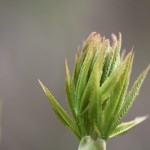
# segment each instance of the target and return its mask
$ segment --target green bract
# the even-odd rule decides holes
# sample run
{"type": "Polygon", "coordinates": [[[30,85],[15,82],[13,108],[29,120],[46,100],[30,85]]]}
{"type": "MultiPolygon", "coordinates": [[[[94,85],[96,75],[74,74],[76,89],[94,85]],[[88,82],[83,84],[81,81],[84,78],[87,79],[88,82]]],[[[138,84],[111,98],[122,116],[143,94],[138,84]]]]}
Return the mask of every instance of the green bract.
{"type": "MultiPolygon", "coordinates": [[[[144,70],[139,76],[129,91],[128,92],[128,88],[133,61],[134,54],[133,51],[129,52],[125,57],[123,54],[120,57],[121,41],[121,35],[119,32],[119,40],[113,33],[112,38],[112,44],[110,44],[110,41],[104,37],[101,37],[97,32],[92,32],[88,38],[81,51],[79,50],[76,56],[74,71],[72,76],[71,76],[68,68],[67,61],[65,61],[66,71],[66,92],[67,100],[72,116],[71,118],[59,104],[49,90],[39,81],[52,106],[53,110],[61,121],[74,132],[78,139],[84,141],[86,137],[90,143],[96,142],[100,138],[104,140],[123,134],[147,118],[147,116],[139,117],[132,121],[124,123],[120,123],[132,105],[135,99],[139,92],[140,88],[147,73],[149,69],[149,67],[144,70]]],[[[80,144],[79,150],[83,149],[81,150],[87,149],[87,144],[85,147],[84,142],[80,144]]]]}

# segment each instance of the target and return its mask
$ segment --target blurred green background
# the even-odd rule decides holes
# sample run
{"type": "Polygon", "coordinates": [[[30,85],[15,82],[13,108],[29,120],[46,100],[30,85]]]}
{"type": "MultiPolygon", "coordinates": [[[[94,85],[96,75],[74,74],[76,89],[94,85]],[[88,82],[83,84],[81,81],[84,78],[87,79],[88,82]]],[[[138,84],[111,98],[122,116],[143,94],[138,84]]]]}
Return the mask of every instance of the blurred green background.
{"type": "MultiPolygon", "coordinates": [[[[135,58],[131,80],[131,85],[138,75],[150,62],[150,1],[146,0],[75,0],[77,1],[65,0],[60,1],[56,0],[0,0],[0,97],[3,102],[3,108],[1,121],[2,133],[2,137],[0,146],[0,150],[77,150],[78,142],[69,130],[60,124],[52,112],[51,108],[47,99],[37,81],[38,77],[50,89],[66,110],[68,110],[65,98],[65,76],[64,59],[68,58],[69,67],[72,68],[74,64],[74,58],[77,51],[78,45],[82,45],[82,41],[86,39],[89,34],[93,31],[99,32],[109,38],[111,34],[121,32],[123,36],[123,44],[122,49],[131,50],[134,44],[135,54],[135,58]]],[[[108,150],[148,150],[150,147],[150,120],[147,120],[129,133],[119,138],[108,141],[108,150]]],[[[150,95],[149,91],[150,87],[150,78],[148,76],[136,101],[125,120],[129,120],[141,115],[150,114],[150,95]]]]}

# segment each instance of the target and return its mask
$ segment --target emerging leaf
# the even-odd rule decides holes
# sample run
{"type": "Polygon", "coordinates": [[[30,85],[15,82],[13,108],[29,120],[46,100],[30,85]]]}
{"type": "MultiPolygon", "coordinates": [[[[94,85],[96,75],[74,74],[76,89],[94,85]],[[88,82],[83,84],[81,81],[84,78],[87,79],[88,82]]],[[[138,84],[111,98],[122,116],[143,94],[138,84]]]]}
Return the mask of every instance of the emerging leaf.
{"type": "Polygon", "coordinates": [[[109,138],[115,137],[120,135],[124,134],[134,127],[142,122],[148,118],[148,116],[142,116],[144,117],[139,117],[135,118],[135,120],[129,122],[123,123],[122,123],[116,127],[116,128],[109,136],[109,138]]]}
{"type": "Polygon", "coordinates": [[[75,134],[79,139],[80,137],[80,135],[77,127],[75,123],[74,122],[64,110],[59,104],[51,93],[43,84],[39,79],[39,82],[44,91],[48,98],[52,106],[53,110],[59,119],[63,122],[65,126],[69,127],[75,134]]]}
{"type": "Polygon", "coordinates": [[[120,112],[116,115],[115,119],[111,128],[112,131],[118,124],[128,111],[132,105],[135,99],[139,92],[141,86],[147,74],[150,67],[148,66],[139,76],[132,87],[129,93],[126,97],[122,107],[121,108],[120,112]]]}
{"type": "Polygon", "coordinates": [[[101,103],[103,104],[103,103],[111,94],[120,78],[125,69],[126,64],[128,61],[130,55],[128,55],[124,61],[124,62],[119,65],[112,73],[102,85],[99,90],[99,95],[101,103]]]}
{"type": "Polygon", "coordinates": [[[113,116],[118,113],[117,110],[117,108],[121,106],[122,100],[122,95],[123,97],[122,93],[125,93],[127,84],[126,85],[126,81],[130,80],[128,78],[130,71],[132,63],[132,53],[131,51],[128,55],[128,58],[125,64],[125,69],[119,80],[116,85],[114,91],[111,95],[104,109],[104,119],[103,126],[105,127],[104,129],[104,133],[107,138],[108,131],[111,126],[111,125],[114,120],[113,116]]]}

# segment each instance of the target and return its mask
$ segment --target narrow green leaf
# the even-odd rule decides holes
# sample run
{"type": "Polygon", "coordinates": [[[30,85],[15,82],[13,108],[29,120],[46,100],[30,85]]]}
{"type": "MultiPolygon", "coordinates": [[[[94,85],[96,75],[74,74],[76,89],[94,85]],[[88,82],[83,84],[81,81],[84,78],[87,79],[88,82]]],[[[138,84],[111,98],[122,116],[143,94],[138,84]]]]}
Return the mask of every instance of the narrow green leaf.
{"type": "Polygon", "coordinates": [[[78,48],[78,52],[75,58],[75,65],[73,73],[73,81],[75,85],[76,86],[79,74],[83,61],[81,53],[79,49],[78,48]]]}
{"type": "Polygon", "coordinates": [[[82,97],[80,105],[80,110],[81,114],[82,112],[85,108],[87,105],[88,104],[91,93],[91,91],[97,90],[99,86],[99,82],[101,78],[103,65],[105,57],[105,51],[104,46],[106,45],[101,46],[98,50],[97,48],[97,55],[95,59],[95,62],[94,62],[92,70],[87,84],[82,97]]]}
{"type": "Polygon", "coordinates": [[[110,69],[109,73],[110,75],[112,71],[113,72],[114,69],[119,65],[120,61],[120,54],[121,44],[122,36],[121,38],[121,33],[119,33],[119,41],[117,41],[117,39],[116,35],[112,34],[113,44],[113,48],[112,48],[114,52],[113,58],[110,69]]]}
{"type": "Polygon", "coordinates": [[[74,105],[73,99],[74,101],[73,97],[73,93],[71,92],[76,92],[71,90],[73,90],[72,87],[72,83],[69,71],[67,63],[67,60],[65,60],[66,75],[66,91],[67,101],[72,114],[75,119],[74,105]]]}
{"type": "Polygon", "coordinates": [[[119,112],[121,106],[123,102],[123,101],[122,97],[123,98],[124,93],[126,93],[128,85],[130,75],[132,66],[133,59],[132,54],[132,50],[129,54],[129,56],[126,64],[125,69],[118,82],[115,87],[114,91],[110,97],[105,108],[104,109],[104,125],[103,125],[105,128],[105,135],[106,137],[108,133],[108,129],[112,128],[111,127],[112,122],[113,124],[115,114],[118,114],[117,110],[117,108],[119,112]]]}
{"type": "Polygon", "coordinates": [[[104,64],[102,77],[100,85],[102,85],[109,75],[110,74],[111,64],[113,60],[113,53],[114,53],[112,49],[109,48],[106,54],[105,63],[104,64]]]}
{"type": "MultiPolygon", "coordinates": [[[[119,114],[124,102],[128,87],[131,73],[133,61],[134,55],[134,53],[131,57],[131,59],[129,59],[129,63],[124,73],[121,77],[119,85],[120,85],[120,94],[117,105],[116,104],[117,108],[116,106],[113,114],[112,117],[112,118],[110,122],[107,134],[106,138],[107,136],[108,138],[108,134],[114,130],[114,127],[115,129],[117,125],[114,126],[114,121],[115,123],[118,114],[119,114]]],[[[132,55],[132,50],[131,53],[132,55]]]]}
{"type": "Polygon", "coordinates": [[[92,123],[93,121],[93,128],[94,128],[95,124],[100,131],[101,116],[102,118],[101,109],[101,104],[99,102],[99,96],[98,92],[99,92],[100,81],[102,77],[104,62],[106,54],[106,48],[108,45],[109,44],[108,41],[105,41],[104,44],[102,44],[98,51],[97,57],[94,65],[93,70],[90,77],[91,77],[91,93],[90,91],[91,95],[90,100],[88,114],[89,112],[89,118],[92,123]]]}
{"type": "Polygon", "coordinates": [[[64,122],[64,125],[68,127],[74,132],[76,136],[80,139],[80,134],[78,129],[75,123],[74,122],[64,110],[57,101],[51,93],[43,84],[40,80],[38,80],[40,84],[43,89],[43,90],[47,96],[52,106],[53,110],[57,116],[62,122],[63,124],[64,122]]]}
{"type": "Polygon", "coordinates": [[[103,64],[105,56],[105,48],[103,48],[107,45],[103,45],[97,49],[96,54],[95,52],[96,58],[94,55],[94,61],[90,76],[88,79],[88,82],[84,90],[83,96],[82,96],[80,104],[79,115],[83,115],[82,116],[81,120],[84,120],[84,125],[88,130],[90,125],[93,129],[94,123],[93,119],[94,121],[96,118],[96,112],[97,90],[99,87],[99,83],[102,73],[103,64]],[[88,118],[87,120],[87,116],[88,114],[88,118]]]}
{"type": "Polygon", "coordinates": [[[110,132],[109,138],[112,138],[126,133],[131,129],[142,122],[148,118],[148,116],[142,116],[144,117],[139,117],[135,118],[135,120],[128,122],[122,123],[116,127],[116,128],[111,134],[110,132]]]}
{"type": "Polygon", "coordinates": [[[103,103],[112,93],[112,92],[114,89],[121,76],[125,69],[126,64],[128,61],[129,56],[130,58],[130,54],[128,54],[123,62],[123,63],[120,64],[111,74],[107,79],[102,85],[99,90],[99,95],[101,103],[103,104],[103,103]]]}
{"type": "Polygon", "coordinates": [[[134,53],[132,53],[134,51],[131,51],[131,56],[132,55],[130,60],[128,61],[131,63],[129,63],[127,68],[125,72],[125,75],[121,77],[121,80],[125,81],[123,82],[122,83],[122,89],[120,97],[119,102],[116,109],[115,114],[118,114],[120,111],[122,107],[125,100],[125,96],[126,96],[130,80],[130,77],[132,69],[133,61],[134,57],[134,53]]]}
{"type": "Polygon", "coordinates": [[[132,87],[129,93],[125,99],[125,100],[122,107],[120,111],[115,118],[115,121],[113,123],[112,128],[115,128],[121,120],[129,110],[133,103],[135,99],[139,92],[141,86],[147,74],[150,67],[147,67],[139,76],[132,87]]]}
{"type": "Polygon", "coordinates": [[[81,68],[80,71],[78,78],[76,89],[75,96],[75,113],[78,114],[79,112],[79,108],[80,104],[79,106],[81,99],[81,97],[83,93],[85,87],[87,83],[86,82],[88,74],[88,72],[92,58],[92,51],[89,47],[89,49],[83,63],[81,68]]]}
{"type": "Polygon", "coordinates": [[[94,128],[94,124],[97,118],[96,113],[97,113],[96,110],[97,100],[98,96],[97,91],[95,87],[93,87],[93,89],[90,93],[90,98],[88,110],[88,114],[89,122],[92,127],[93,128],[94,128]]]}

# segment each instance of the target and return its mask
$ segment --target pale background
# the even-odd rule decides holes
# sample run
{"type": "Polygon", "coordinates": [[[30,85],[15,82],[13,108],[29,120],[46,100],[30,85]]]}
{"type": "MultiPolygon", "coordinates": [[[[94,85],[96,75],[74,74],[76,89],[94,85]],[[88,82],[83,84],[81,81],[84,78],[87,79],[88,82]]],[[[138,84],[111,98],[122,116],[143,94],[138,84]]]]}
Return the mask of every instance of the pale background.
{"type": "MultiPolygon", "coordinates": [[[[74,63],[74,58],[78,45],[81,45],[83,40],[93,31],[97,31],[109,38],[111,33],[115,33],[122,32],[123,38],[123,48],[130,50],[134,44],[135,54],[135,59],[133,68],[131,85],[137,76],[150,62],[150,0],[144,0],[73,0],[75,1],[67,0],[0,0],[0,98],[3,102],[3,108],[1,121],[2,133],[2,137],[0,146],[0,150],[77,150],[78,142],[71,132],[62,125],[60,123],[53,114],[47,99],[39,85],[36,79],[40,78],[54,94],[61,104],[67,109],[65,98],[65,91],[64,80],[65,76],[64,67],[64,59],[67,58],[69,63],[69,67],[72,68],[74,63]]],[[[108,150],[146,150],[150,149],[150,119],[137,127],[129,133],[121,137],[108,141],[108,150]]],[[[150,78],[148,76],[136,101],[125,120],[129,120],[139,115],[150,114],[150,78]]]]}

